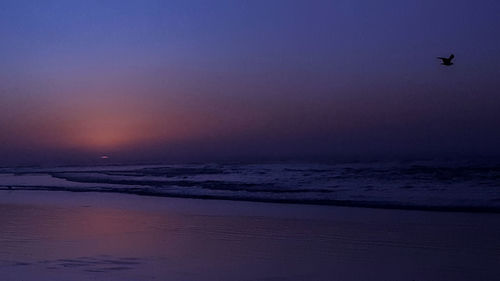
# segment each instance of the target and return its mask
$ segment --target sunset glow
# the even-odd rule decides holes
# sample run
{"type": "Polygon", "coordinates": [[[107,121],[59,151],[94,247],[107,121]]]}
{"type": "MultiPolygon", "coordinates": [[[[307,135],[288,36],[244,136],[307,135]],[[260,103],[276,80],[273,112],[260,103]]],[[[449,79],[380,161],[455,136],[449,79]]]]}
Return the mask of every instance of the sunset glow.
{"type": "Polygon", "coordinates": [[[500,280],[500,21],[500,1],[490,0],[99,0],[0,0],[0,281],[163,280],[233,281],[238,280],[326,281],[447,280],[500,280]]]}
{"type": "Polygon", "coordinates": [[[228,2],[188,7],[180,2],[128,1],[124,4],[55,1],[44,5],[29,5],[28,1],[16,5],[0,4],[7,16],[0,17],[2,68],[0,78],[2,101],[0,105],[0,151],[8,162],[18,162],[22,159],[45,159],[50,155],[59,160],[93,159],[101,151],[120,151],[118,159],[176,159],[180,161],[227,159],[316,159],[320,154],[327,159],[397,157],[454,157],[460,154],[475,155],[499,154],[500,135],[497,124],[500,99],[497,94],[498,58],[490,56],[499,48],[498,38],[486,32],[498,26],[498,7],[477,6],[481,19],[462,15],[470,10],[465,3],[456,4],[455,12],[444,15],[439,11],[448,7],[451,2],[425,2],[413,5],[398,3],[378,6],[367,2],[319,1],[228,2]],[[447,54],[452,50],[457,58],[452,68],[443,69],[435,57],[447,54]],[[427,18],[422,29],[414,24],[421,17],[427,18]],[[352,19],[354,14],[364,15],[362,21],[352,19]]]}

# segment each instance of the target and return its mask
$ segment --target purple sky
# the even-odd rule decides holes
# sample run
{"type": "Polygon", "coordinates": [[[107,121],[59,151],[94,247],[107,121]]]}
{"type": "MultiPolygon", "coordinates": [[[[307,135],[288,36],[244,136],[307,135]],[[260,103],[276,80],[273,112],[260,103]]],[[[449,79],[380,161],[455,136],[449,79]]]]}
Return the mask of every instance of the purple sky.
{"type": "Polygon", "coordinates": [[[66,163],[114,161],[223,161],[389,159],[441,157],[463,158],[500,156],[500,35],[500,3],[496,1],[235,1],[62,1],[0,1],[0,165],[42,163],[66,163]],[[455,53],[455,64],[450,67],[441,66],[435,56],[446,56],[455,53]],[[110,159],[102,160],[100,155],[109,155],[110,159]]]}

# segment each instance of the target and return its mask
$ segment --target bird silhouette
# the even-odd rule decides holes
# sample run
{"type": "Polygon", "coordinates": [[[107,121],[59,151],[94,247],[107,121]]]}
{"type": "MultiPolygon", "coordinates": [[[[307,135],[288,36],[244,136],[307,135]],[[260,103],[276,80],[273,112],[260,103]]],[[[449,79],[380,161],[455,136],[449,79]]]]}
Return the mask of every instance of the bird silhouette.
{"type": "Polygon", "coordinates": [[[436,57],[441,60],[442,60],[442,65],[449,66],[453,65],[453,62],[451,62],[454,57],[454,56],[452,53],[448,58],[442,57],[436,57]]]}

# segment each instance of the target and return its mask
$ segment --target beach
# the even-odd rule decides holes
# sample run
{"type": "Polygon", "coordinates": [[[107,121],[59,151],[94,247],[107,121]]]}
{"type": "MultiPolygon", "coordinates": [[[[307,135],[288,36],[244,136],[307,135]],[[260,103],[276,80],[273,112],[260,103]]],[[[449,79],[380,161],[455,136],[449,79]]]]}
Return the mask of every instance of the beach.
{"type": "Polygon", "coordinates": [[[307,1],[303,0],[249,1],[122,0],[118,1],[0,1],[0,271],[1,281],[500,281],[500,36],[500,1],[307,1]]]}
{"type": "Polygon", "coordinates": [[[500,273],[500,215],[493,213],[444,212],[285,204],[141,196],[126,194],[87,192],[49,191],[0,191],[0,270],[3,280],[249,280],[496,280],[500,273]]]}

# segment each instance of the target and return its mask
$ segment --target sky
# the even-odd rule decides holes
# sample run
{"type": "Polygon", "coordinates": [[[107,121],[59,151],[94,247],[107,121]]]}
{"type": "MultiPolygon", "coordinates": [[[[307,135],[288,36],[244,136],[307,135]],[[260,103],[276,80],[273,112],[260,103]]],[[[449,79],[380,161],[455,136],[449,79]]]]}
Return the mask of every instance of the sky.
{"type": "Polygon", "coordinates": [[[0,2],[0,165],[129,162],[277,161],[289,160],[328,161],[371,159],[454,158],[500,157],[500,91],[500,39],[498,35],[500,7],[499,1],[376,1],[366,0],[352,1],[290,0],[218,1],[78,0],[16,1],[5,0],[0,2]],[[441,66],[437,57],[455,54],[454,66],[441,66]]]}

